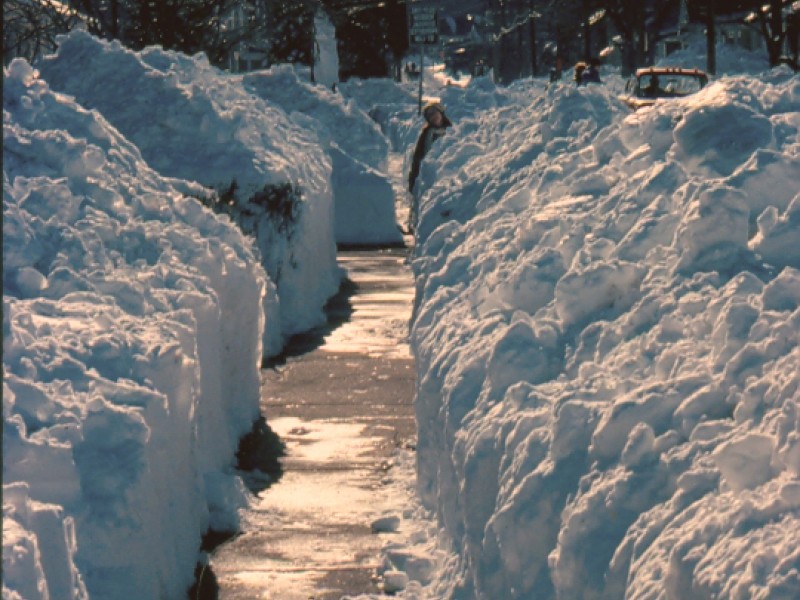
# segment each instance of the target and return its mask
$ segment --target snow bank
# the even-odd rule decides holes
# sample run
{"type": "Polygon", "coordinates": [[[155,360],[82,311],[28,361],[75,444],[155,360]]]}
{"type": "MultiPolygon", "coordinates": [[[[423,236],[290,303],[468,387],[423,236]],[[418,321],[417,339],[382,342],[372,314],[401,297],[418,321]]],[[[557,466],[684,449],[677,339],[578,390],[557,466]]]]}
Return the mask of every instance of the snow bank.
{"type": "Polygon", "coordinates": [[[350,101],[355,103],[377,123],[388,140],[392,151],[401,152],[414,141],[410,136],[414,136],[415,129],[411,123],[412,115],[416,115],[418,107],[417,95],[408,85],[404,86],[388,79],[369,79],[363,80],[355,78],[338,84],[338,91],[350,101]]]}
{"type": "Polygon", "coordinates": [[[300,81],[295,70],[289,64],[241,76],[244,89],[257,96],[282,107],[299,126],[314,132],[329,154],[332,166],[332,184],[335,208],[335,233],[338,244],[402,244],[402,234],[397,226],[391,182],[387,174],[388,144],[375,122],[352,101],[346,103],[342,96],[320,86],[313,86],[300,81]]]}
{"type": "MultiPolygon", "coordinates": [[[[761,47],[751,51],[746,50],[737,44],[718,43],[716,47],[716,71],[719,76],[743,73],[763,73],[769,69],[768,55],[766,49],[761,47]]],[[[681,66],[689,68],[707,69],[707,40],[704,32],[700,31],[685,36],[683,41],[684,47],[666,56],[660,58],[655,62],[660,66],[681,66]]],[[[759,45],[764,46],[760,41],[759,45]]]]}
{"type": "Polygon", "coordinates": [[[486,94],[471,112],[464,110],[446,144],[435,145],[421,172],[425,186],[414,266],[419,297],[411,338],[417,362],[418,475],[421,500],[436,513],[455,553],[431,589],[435,598],[787,598],[800,596],[800,307],[800,194],[800,78],[780,69],[761,78],[739,76],[720,79],[695,96],[629,114],[607,86],[555,85],[514,105],[490,104],[486,94]]]}
{"type": "Polygon", "coordinates": [[[315,53],[314,74],[315,81],[320,84],[331,88],[335,86],[339,80],[339,73],[338,44],[335,33],[335,26],[323,10],[317,10],[314,17],[314,27],[316,51],[315,53]]]}
{"type": "MultiPolygon", "coordinates": [[[[98,114],[51,90],[26,62],[17,58],[4,72],[3,361],[3,598],[123,598],[135,589],[137,598],[182,598],[191,582],[202,534],[209,528],[233,529],[245,494],[231,467],[239,440],[259,414],[262,306],[267,281],[253,245],[237,228],[190,196],[209,195],[199,184],[162,177],[146,165],[139,150],[98,114]]],[[[83,63],[75,56],[80,76],[88,76],[95,67],[110,78],[110,69],[83,63]]]]}
{"type": "MultiPolygon", "coordinates": [[[[389,140],[393,151],[402,153],[404,159],[402,169],[405,174],[409,171],[414,147],[424,122],[423,117],[419,115],[418,85],[411,83],[398,84],[389,80],[352,80],[339,85],[342,94],[355,101],[379,124],[384,134],[389,140]]],[[[455,131],[471,132],[477,127],[481,117],[493,109],[504,107],[511,112],[518,110],[520,104],[526,104],[531,96],[541,94],[545,86],[544,82],[536,80],[525,80],[507,88],[496,86],[489,77],[471,79],[468,86],[448,86],[427,74],[424,83],[423,103],[434,100],[442,102],[450,119],[454,123],[455,131]]],[[[437,178],[433,161],[423,161],[419,181],[427,188],[437,178]]],[[[480,157],[481,148],[477,146],[469,150],[480,157]]],[[[449,143],[434,146],[433,151],[448,147],[449,143]]]]}
{"type": "Polygon", "coordinates": [[[335,243],[332,223],[331,163],[313,132],[296,124],[279,108],[247,92],[239,81],[210,66],[204,54],[191,57],[153,47],[137,53],[123,48],[119,43],[100,40],[78,30],[60,38],[58,51],[40,62],[41,77],[54,89],[74,96],[81,105],[98,110],[128,139],[137,145],[147,163],[163,175],[197,182],[217,190],[226,209],[238,220],[246,232],[256,236],[263,263],[276,288],[280,319],[268,325],[274,329],[265,336],[265,353],[278,351],[283,337],[309,329],[324,321],[322,310],[326,300],[337,291],[341,274],[335,262],[335,243]]]}

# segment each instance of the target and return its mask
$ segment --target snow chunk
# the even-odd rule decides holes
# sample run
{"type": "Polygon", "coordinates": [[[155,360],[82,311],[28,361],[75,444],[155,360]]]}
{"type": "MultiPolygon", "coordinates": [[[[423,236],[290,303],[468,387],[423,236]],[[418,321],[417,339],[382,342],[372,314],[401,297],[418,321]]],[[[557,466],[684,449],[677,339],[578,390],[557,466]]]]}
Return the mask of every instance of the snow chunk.
{"type": "Polygon", "coordinates": [[[774,449],[774,438],[763,434],[752,433],[732,440],[719,446],[713,455],[715,463],[721,471],[725,481],[734,491],[740,491],[746,489],[752,489],[768,481],[772,475],[770,465],[774,449]]]}

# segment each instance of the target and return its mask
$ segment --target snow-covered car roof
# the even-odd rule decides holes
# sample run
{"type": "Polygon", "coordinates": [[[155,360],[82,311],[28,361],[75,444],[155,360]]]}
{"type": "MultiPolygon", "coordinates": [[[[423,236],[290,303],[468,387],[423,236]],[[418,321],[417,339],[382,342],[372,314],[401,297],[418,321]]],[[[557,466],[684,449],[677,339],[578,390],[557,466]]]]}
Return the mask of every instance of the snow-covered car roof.
{"type": "Polygon", "coordinates": [[[643,75],[649,74],[668,75],[672,74],[701,77],[707,79],[708,77],[704,71],[696,68],[670,67],[659,67],[651,66],[651,67],[638,68],[634,75],[638,78],[643,75]]]}
{"type": "Polygon", "coordinates": [[[634,110],[654,104],[658,98],[675,98],[687,96],[701,90],[708,82],[708,75],[702,70],[695,68],[669,67],[651,67],[639,68],[627,83],[625,94],[619,98],[634,110]],[[662,79],[665,83],[662,87],[660,83],[662,79]]]}

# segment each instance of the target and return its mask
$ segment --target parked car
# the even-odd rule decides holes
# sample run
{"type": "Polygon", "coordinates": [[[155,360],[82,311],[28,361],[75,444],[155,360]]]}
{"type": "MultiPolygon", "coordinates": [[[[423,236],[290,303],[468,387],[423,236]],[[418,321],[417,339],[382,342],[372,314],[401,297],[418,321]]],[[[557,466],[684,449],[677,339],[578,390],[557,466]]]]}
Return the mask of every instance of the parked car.
{"type": "Polygon", "coordinates": [[[627,82],[624,95],[619,98],[634,110],[647,106],[652,106],[659,98],[674,98],[683,97],[697,92],[708,84],[708,77],[706,73],[698,69],[689,69],[677,67],[648,67],[637,70],[634,76],[627,82]]]}

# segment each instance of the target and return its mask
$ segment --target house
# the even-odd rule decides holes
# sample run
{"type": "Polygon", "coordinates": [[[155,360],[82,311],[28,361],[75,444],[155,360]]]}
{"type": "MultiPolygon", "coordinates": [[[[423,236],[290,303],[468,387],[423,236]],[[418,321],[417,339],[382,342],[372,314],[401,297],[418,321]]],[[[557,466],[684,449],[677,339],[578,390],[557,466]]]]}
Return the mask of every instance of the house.
{"type": "MultiPolygon", "coordinates": [[[[269,67],[269,42],[263,39],[254,39],[250,35],[235,44],[230,50],[227,60],[227,69],[231,72],[245,72],[269,67]]],[[[265,6],[261,3],[243,1],[237,3],[230,11],[223,20],[223,28],[229,31],[245,31],[252,20],[259,20],[266,22],[265,6]]]]}

